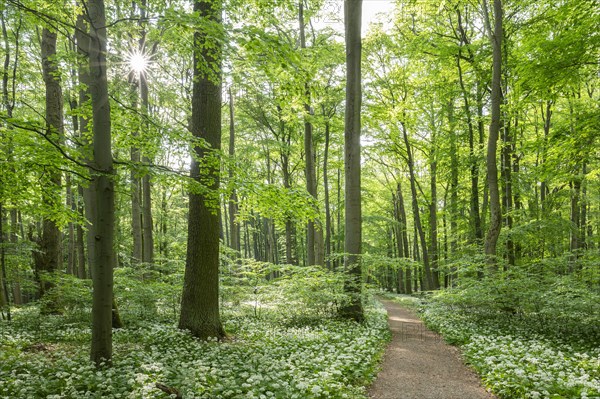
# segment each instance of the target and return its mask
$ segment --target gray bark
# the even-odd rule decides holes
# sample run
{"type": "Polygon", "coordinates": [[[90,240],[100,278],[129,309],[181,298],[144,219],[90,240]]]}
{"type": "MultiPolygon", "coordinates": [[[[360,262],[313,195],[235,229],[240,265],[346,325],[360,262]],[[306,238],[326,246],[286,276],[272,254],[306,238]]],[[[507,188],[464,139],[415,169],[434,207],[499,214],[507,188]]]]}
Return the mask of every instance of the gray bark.
{"type": "Polygon", "coordinates": [[[362,100],[361,77],[361,22],[362,0],[344,0],[346,56],[346,94],[344,156],[345,176],[345,265],[347,276],[344,288],[345,292],[350,295],[350,303],[342,309],[342,313],[345,317],[359,321],[364,319],[362,301],[362,279],[361,254],[362,232],[360,143],[361,125],[361,106],[362,100]]]}
{"type": "MultiPolygon", "coordinates": [[[[222,74],[221,65],[222,49],[220,45],[207,46],[203,45],[208,39],[204,33],[197,31],[194,34],[194,74],[191,129],[194,137],[205,139],[210,148],[195,147],[191,167],[191,177],[199,183],[205,185],[213,195],[190,193],[188,224],[188,243],[179,328],[188,330],[195,336],[201,339],[211,337],[222,338],[225,334],[221,323],[219,309],[219,230],[220,210],[217,191],[219,187],[220,162],[211,159],[209,165],[203,165],[203,173],[200,172],[200,162],[205,162],[217,154],[221,147],[221,84],[222,74]]],[[[219,24],[221,23],[222,2],[218,1],[194,1],[194,11],[207,20],[219,24]]]]}
{"type": "Polygon", "coordinates": [[[503,22],[502,0],[494,0],[494,31],[491,37],[493,52],[492,90],[491,97],[491,120],[489,131],[487,153],[487,169],[490,200],[490,222],[485,241],[485,253],[488,259],[489,272],[493,273],[497,270],[496,255],[496,251],[497,243],[501,228],[501,208],[498,181],[497,154],[497,145],[501,124],[501,116],[502,90],[501,85],[503,22]]]}
{"type": "Polygon", "coordinates": [[[114,174],[111,143],[111,124],[106,65],[107,37],[104,0],[89,0],[87,4],[89,27],[89,92],[92,106],[93,138],[92,185],[94,189],[95,211],[93,216],[90,234],[94,240],[89,252],[93,252],[92,274],[93,284],[91,360],[98,366],[104,361],[110,362],[112,357],[113,278],[113,271],[116,261],[114,246],[115,207],[114,202],[114,174]]]}

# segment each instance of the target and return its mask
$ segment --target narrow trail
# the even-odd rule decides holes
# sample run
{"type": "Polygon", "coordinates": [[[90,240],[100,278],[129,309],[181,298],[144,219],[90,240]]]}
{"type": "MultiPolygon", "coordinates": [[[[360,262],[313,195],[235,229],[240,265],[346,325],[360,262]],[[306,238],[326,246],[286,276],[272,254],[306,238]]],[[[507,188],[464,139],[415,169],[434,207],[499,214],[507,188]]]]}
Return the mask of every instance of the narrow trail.
{"type": "Polygon", "coordinates": [[[388,320],[393,335],[392,340],[385,352],[382,369],[368,392],[371,399],[485,399],[496,398],[482,387],[478,378],[474,372],[464,365],[458,349],[445,343],[440,336],[426,328],[415,314],[398,304],[390,301],[382,301],[388,312],[388,320]]]}

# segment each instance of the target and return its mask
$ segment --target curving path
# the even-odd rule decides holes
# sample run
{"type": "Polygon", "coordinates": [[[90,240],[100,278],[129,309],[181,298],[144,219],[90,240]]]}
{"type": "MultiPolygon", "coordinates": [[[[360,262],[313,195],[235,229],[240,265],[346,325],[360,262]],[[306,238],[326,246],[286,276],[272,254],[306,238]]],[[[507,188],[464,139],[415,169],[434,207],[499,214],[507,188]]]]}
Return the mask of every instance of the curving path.
{"type": "Polygon", "coordinates": [[[384,299],[383,303],[388,312],[389,323],[393,336],[392,340],[385,352],[382,368],[369,391],[369,398],[378,399],[485,399],[496,398],[482,387],[476,374],[464,365],[458,349],[445,343],[440,336],[427,329],[415,314],[398,304],[384,299]]]}

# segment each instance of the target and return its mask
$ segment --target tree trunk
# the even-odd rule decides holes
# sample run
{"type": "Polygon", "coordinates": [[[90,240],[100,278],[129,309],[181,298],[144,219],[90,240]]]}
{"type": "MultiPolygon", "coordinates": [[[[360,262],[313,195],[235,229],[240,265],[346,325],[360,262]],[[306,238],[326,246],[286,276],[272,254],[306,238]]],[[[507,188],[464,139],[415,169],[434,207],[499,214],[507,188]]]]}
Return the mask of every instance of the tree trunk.
{"type": "MultiPolygon", "coordinates": [[[[437,155],[435,150],[436,144],[436,132],[433,130],[432,135],[432,146],[430,150],[430,183],[431,201],[429,207],[430,246],[429,256],[431,271],[432,289],[440,289],[438,266],[439,260],[438,231],[437,208],[437,155]]],[[[432,129],[436,128],[432,124],[432,129]]]]}
{"type": "MultiPolygon", "coordinates": [[[[229,176],[230,184],[232,184],[232,189],[228,204],[229,210],[229,224],[231,248],[238,252],[240,251],[240,226],[236,219],[237,219],[238,207],[238,203],[237,192],[233,183],[234,177],[234,168],[232,164],[229,169],[229,176]]],[[[234,106],[232,90],[230,86],[229,91],[229,114],[230,118],[229,133],[229,148],[228,150],[230,162],[234,162],[235,156],[235,134],[234,111],[234,106]]]]}
{"type": "MultiPolygon", "coordinates": [[[[313,127],[310,119],[313,115],[313,111],[310,105],[311,95],[309,83],[305,81],[304,90],[304,141],[306,186],[308,194],[317,202],[317,189],[315,165],[315,160],[313,138],[313,127]]],[[[316,225],[315,220],[309,220],[307,228],[307,264],[312,265],[316,264],[317,258],[315,249],[316,247],[316,225]]],[[[306,49],[305,34],[304,7],[304,0],[299,0],[299,12],[298,16],[299,20],[300,49],[306,49]]]]}
{"type": "MultiPolygon", "coordinates": [[[[130,150],[130,159],[132,164],[130,173],[131,187],[131,214],[132,220],[131,225],[133,242],[132,245],[132,258],[131,262],[134,266],[142,261],[142,222],[141,199],[141,186],[139,169],[141,158],[139,146],[136,141],[139,140],[139,133],[137,127],[132,133],[132,139],[135,141],[130,150]]],[[[132,108],[137,110],[138,106],[138,87],[139,83],[134,71],[129,74],[129,81],[131,86],[132,108]]]]}
{"type": "MultiPolygon", "coordinates": [[[[508,118],[505,118],[506,122],[502,131],[501,164],[501,178],[503,183],[502,198],[504,221],[504,226],[510,231],[513,225],[512,213],[513,211],[513,199],[512,176],[512,159],[513,153],[511,133],[512,129],[508,122],[508,118]]],[[[515,262],[515,250],[514,243],[509,234],[509,236],[506,241],[506,252],[508,265],[514,266],[515,262]]]]}
{"type": "MultiPolygon", "coordinates": [[[[6,309],[6,317],[8,321],[11,321],[10,299],[9,292],[6,269],[5,248],[4,221],[4,214],[3,205],[0,201],[0,311],[4,312],[4,309],[6,309]]],[[[4,313],[2,313],[2,317],[4,318],[4,313]]],[[[0,184],[2,179],[0,176],[0,184]]]]}
{"type": "Polygon", "coordinates": [[[342,309],[342,313],[345,317],[361,322],[364,318],[362,302],[362,287],[361,244],[362,240],[361,183],[360,145],[362,92],[361,85],[361,22],[362,0],[344,0],[345,37],[346,45],[346,94],[344,155],[345,179],[345,267],[347,276],[344,287],[345,292],[350,295],[350,302],[342,309]]]}
{"type": "MultiPolygon", "coordinates": [[[[63,99],[58,70],[58,64],[56,60],[56,52],[57,34],[44,28],[42,32],[42,68],[46,91],[46,121],[47,137],[56,142],[62,141],[64,127],[63,118],[63,99]]],[[[51,273],[61,270],[61,232],[55,220],[44,218],[40,243],[41,256],[35,257],[40,261],[37,267],[40,272],[51,273]]],[[[60,206],[61,173],[57,169],[49,173],[49,186],[43,193],[43,201],[48,208],[55,208],[60,206]]],[[[40,311],[44,313],[60,313],[57,301],[44,301],[40,311]]],[[[54,286],[42,277],[40,284],[40,293],[42,297],[54,286]]]]}
{"type": "Polygon", "coordinates": [[[328,119],[325,123],[325,145],[323,163],[323,182],[324,192],[325,214],[325,251],[326,265],[328,269],[332,269],[332,263],[330,257],[332,252],[331,243],[332,228],[331,211],[329,195],[328,165],[328,159],[330,140],[330,124],[328,119]]]}
{"type": "Polygon", "coordinates": [[[93,290],[91,360],[98,366],[104,361],[110,362],[112,357],[113,271],[116,261],[116,256],[113,245],[115,216],[114,197],[114,175],[111,144],[111,124],[106,65],[107,38],[104,0],[88,0],[87,5],[89,24],[89,92],[92,104],[93,142],[92,184],[94,191],[95,209],[89,234],[93,241],[93,259],[92,268],[93,290]]]}
{"type": "MultiPolygon", "coordinates": [[[[67,273],[72,275],[77,276],[77,260],[75,228],[73,221],[68,223],[67,268],[67,273]]],[[[66,186],[66,204],[67,208],[71,210],[75,214],[77,210],[75,202],[75,196],[73,192],[71,180],[70,175],[67,175],[65,184],[66,186]]]]}
{"type": "Polygon", "coordinates": [[[503,25],[503,19],[502,0],[494,0],[494,31],[491,37],[493,52],[493,67],[492,82],[491,105],[491,120],[489,131],[487,153],[487,169],[490,200],[490,223],[485,241],[485,253],[488,260],[489,272],[493,273],[497,270],[496,249],[498,238],[500,234],[501,224],[501,214],[500,195],[498,185],[497,154],[497,145],[501,123],[501,109],[502,97],[501,84],[503,25]]]}
{"type": "MultiPolygon", "coordinates": [[[[189,330],[193,336],[202,339],[211,337],[222,338],[225,334],[220,318],[219,307],[219,228],[220,212],[218,191],[220,178],[220,161],[216,160],[221,148],[221,114],[222,44],[216,44],[203,32],[197,30],[194,34],[194,81],[193,85],[191,130],[194,137],[205,140],[209,147],[205,149],[195,145],[191,168],[191,178],[210,189],[209,194],[190,193],[189,204],[187,253],[179,328],[189,330]],[[210,46],[206,45],[207,41],[211,42],[210,46]]],[[[220,0],[212,1],[198,1],[194,1],[194,11],[208,21],[221,25],[222,4],[220,0]]]]}
{"type": "Polygon", "coordinates": [[[403,137],[407,152],[407,160],[409,171],[412,200],[413,215],[415,228],[418,235],[421,246],[423,264],[426,284],[425,289],[428,290],[435,289],[436,286],[433,275],[430,268],[429,256],[425,234],[421,223],[420,212],[418,202],[416,183],[416,178],[414,170],[414,161],[411,148],[408,137],[407,130],[403,121],[401,124],[403,137]]]}
{"type": "MultiPolygon", "coordinates": [[[[87,279],[86,266],[85,242],[83,226],[79,223],[76,228],[77,240],[77,263],[78,267],[77,274],[79,278],[83,279],[87,279]]],[[[79,215],[83,220],[84,216],[83,199],[84,191],[83,187],[78,186],[78,201],[77,210],[79,215]]]]}

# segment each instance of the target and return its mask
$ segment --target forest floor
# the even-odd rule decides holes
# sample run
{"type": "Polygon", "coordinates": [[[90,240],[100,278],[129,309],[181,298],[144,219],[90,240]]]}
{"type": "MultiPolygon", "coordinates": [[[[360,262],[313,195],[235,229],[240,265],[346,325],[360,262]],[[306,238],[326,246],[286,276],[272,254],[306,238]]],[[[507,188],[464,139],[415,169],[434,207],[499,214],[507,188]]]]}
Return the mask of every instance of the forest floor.
{"type": "Polygon", "coordinates": [[[475,373],[465,365],[457,348],[446,344],[439,335],[426,328],[416,315],[408,309],[394,302],[385,300],[383,302],[388,314],[388,321],[393,335],[390,343],[385,352],[382,368],[369,391],[369,397],[375,399],[483,399],[496,398],[482,387],[479,379],[475,373]]]}

